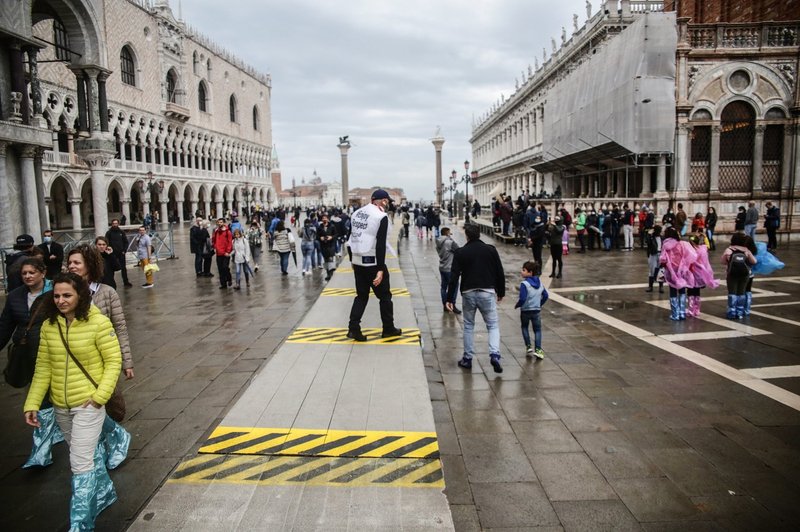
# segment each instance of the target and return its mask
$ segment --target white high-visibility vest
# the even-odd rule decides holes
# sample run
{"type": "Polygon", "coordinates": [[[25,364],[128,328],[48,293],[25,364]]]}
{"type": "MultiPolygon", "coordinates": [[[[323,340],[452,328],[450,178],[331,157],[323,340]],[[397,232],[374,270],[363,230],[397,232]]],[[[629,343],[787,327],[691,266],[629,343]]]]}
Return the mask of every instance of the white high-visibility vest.
{"type": "Polygon", "coordinates": [[[387,217],[386,213],[374,204],[370,203],[354,212],[351,217],[351,232],[348,244],[352,252],[352,264],[362,266],[376,266],[376,252],[377,234],[382,220],[387,217]]]}

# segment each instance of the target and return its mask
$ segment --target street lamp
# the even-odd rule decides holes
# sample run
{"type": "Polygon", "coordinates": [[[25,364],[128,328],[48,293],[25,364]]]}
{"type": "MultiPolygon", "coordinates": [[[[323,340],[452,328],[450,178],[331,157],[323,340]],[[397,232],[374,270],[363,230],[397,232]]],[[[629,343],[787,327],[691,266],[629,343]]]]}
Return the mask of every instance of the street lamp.
{"type": "Polygon", "coordinates": [[[245,182],[242,188],[242,194],[244,197],[245,202],[245,206],[243,210],[243,213],[246,219],[249,219],[249,215],[250,205],[249,201],[250,195],[249,183],[245,182]]]}
{"type": "Polygon", "coordinates": [[[165,183],[163,179],[155,182],[153,172],[148,170],[145,180],[140,181],[140,187],[143,192],[151,193],[157,185],[159,192],[163,192],[164,186],[165,188],[165,183]]]}
{"type": "Polygon", "coordinates": [[[450,194],[450,210],[451,212],[455,211],[456,215],[456,221],[458,218],[458,210],[454,208],[453,203],[453,193],[456,187],[457,183],[456,184],[457,173],[454,168],[451,173],[450,180],[450,188],[449,186],[450,194]]]}

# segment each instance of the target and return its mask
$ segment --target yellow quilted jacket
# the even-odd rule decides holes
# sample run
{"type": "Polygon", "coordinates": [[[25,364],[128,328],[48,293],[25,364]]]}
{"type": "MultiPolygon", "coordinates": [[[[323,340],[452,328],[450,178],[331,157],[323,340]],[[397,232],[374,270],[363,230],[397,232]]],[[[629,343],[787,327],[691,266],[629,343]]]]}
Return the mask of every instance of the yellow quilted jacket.
{"type": "Polygon", "coordinates": [[[119,343],[110,320],[101,313],[95,306],[91,306],[87,320],[74,320],[68,328],[64,318],[59,315],[58,320],[71,351],[98,385],[97,390],[69,356],[59,334],[58,325],[46,321],[42,324],[39,347],[35,371],[30,389],[24,405],[24,411],[38,410],[46,392],[50,388],[50,399],[54,405],[63,408],[71,408],[79,406],[91,398],[97,403],[103,405],[109,400],[115,388],[121,369],[121,353],[119,343]]]}

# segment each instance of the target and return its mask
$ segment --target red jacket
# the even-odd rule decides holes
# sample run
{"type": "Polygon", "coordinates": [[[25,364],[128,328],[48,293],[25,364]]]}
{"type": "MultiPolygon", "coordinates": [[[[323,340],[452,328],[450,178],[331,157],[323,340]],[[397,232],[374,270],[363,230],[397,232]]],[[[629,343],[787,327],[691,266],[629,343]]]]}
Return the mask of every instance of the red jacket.
{"type": "Polygon", "coordinates": [[[212,235],[212,245],[217,256],[223,256],[232,252],[233,248],[231,231],[225,225],[224,227],[215,229],[212,235]]]}

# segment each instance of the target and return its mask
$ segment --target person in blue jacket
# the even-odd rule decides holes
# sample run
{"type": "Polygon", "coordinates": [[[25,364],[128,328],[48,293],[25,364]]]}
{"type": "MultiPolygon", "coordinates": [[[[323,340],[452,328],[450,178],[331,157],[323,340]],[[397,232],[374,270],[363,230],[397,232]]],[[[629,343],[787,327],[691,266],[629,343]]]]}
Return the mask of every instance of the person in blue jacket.
{"type": "Polygon", "coordinates": [[[545,354],[542,348],[541,318],[540,314],[541,308],[548,299],[548,292],[543,286],[539,277],[541,273],[541,266],[538,262],[528,261],[522,265],[521,273],[523,280],[520,286],[520,293],[515,308],[520,308],[521,326],[522,334],[526,347],[526,357],[536,356],[540,360],[544,358],[545,354]],[[534,332],[534,346],[531,345],[529,330],[531,324],[534,332]]]}

